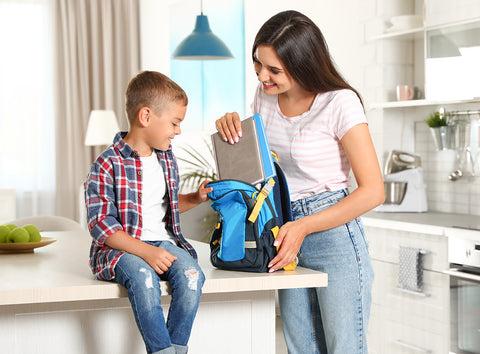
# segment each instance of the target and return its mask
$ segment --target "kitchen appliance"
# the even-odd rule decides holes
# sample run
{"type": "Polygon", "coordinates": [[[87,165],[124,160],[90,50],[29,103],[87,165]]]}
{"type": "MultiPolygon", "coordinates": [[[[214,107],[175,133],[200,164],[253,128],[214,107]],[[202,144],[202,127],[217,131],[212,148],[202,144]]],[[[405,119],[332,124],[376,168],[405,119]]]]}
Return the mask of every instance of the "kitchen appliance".
{"type": "Polygon", "coordinates": [[[480,354],[480,244],[480,240],[469,236],[461,237],[457,235],[448,235],[448,249],[450,268],[443,272],[450,276],[450,331],[451,335],[450,342],[450,353],[455,354],[480,354]]]}
{"type": "Polygon", "coordinates": [[[426,187],[423,180],[423,173],[420,156],[406,152],[396,150],[392,150],[387,157],[384,168],[384,172],[385,202],[374,210],[380,212],[423,212],[427,211],[426,187]]]}

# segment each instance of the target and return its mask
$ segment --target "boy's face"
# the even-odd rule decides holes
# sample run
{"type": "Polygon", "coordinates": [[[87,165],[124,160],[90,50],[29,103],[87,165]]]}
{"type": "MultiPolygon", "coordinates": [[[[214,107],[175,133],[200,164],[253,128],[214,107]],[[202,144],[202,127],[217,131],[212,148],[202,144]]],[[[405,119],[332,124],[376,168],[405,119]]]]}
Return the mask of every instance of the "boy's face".
{"type": "Polygon", "coordinates": [[[183,102],[178,101],[176,102],[172,102],[165,108],[161,114],[156,114],[152,109],[151,114],[151,120],[149,125],[148,134],[151,147],[164,151],[168,150],[169,147],[173,138],[181,133],[180,124],[184,119],[187,106],[183,105],[183,102]]]}

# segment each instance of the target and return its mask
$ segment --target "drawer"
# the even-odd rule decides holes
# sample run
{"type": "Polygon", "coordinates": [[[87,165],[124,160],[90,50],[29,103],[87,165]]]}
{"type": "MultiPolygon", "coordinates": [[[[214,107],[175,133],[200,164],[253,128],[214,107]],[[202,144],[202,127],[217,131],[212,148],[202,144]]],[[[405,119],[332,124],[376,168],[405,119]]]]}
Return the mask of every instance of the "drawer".
{"type": "Polygon", "coordinates": [[[396,354],[417,354],[421,353],[442,354],[449,353],[450,341],[449,337],[448,326],[445,333],[441,334],[436,334],[429,331],[421,330],[388,320],[385,324],[385,339],[383,345],[383,353],[396,354]]]}
{"type": "Polygon", "coordinates": [[[444,274],[430,271],[424,271],[424,292],[427,296],[400,290],[398,284],[398,265],[390,263],[373,260],[372,262],[375,273],[372,292],[372,303],[380,306],[387,319],[393,319],[407,325],[415,326],[425,329],[431,328],[434,332],[439,333],[443,331],[443,325],[449,323],[449,276],[444,274]]]}
{"type": "Polygon", "coordinates": [[[375,227],[365,227],[366,235],[369,246],[369,251],[372,259],[398,264],[399,260],[399,252],[400,246],[419,248],[423,249],[428,252],[424,257],[424,269],[436,271],[440,272],[448,268],[448,240],[446,236],[429,235],[418,233],[387,229],[375,227]]]}

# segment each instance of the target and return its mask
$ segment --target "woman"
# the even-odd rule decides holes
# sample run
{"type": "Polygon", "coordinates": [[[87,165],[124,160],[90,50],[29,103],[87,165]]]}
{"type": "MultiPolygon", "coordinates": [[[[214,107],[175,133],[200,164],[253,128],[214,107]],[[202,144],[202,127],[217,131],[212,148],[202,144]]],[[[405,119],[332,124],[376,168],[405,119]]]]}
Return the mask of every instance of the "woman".
{"type": "MultiPolygon", "coordinates": [[[[360,95],[337,73],[321,31],[307,16],[295,11],[284,11],[270,18],[261,28],[256,36],[252,51],[253,62],[259,81],[252,108],[254,112],[262,115],[271,149],[276,152],[288,180],[291,196],[294,221],[287,223],[280,229],[276,244],[280,247],[277,255],[269,265],[271,272],[281,269],[298,258],[298,265],[328,273],[328,288],[288,289],[279,291],[279,300],[284,332],[289,352],[301,354],[316,353],[367,353],[366,333],[370,309],[373,272],[362,225],[358,217],[384,202],[384,191],[380,169],[368,128],[360,95]],[[348,192],[350,170],[354,175],[358,186],[352,193],[348,192]]],[[[226,141],[237,142],[242,133],[238,113],[228,113],[216,122],[216,127],[226,141]]]]}

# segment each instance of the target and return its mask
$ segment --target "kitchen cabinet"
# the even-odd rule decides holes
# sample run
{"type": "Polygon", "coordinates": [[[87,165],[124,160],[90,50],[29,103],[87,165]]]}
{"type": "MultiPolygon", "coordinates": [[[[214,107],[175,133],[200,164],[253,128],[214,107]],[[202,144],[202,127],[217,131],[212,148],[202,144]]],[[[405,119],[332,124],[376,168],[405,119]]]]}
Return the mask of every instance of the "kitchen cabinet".
{"type": "MultiPolygon", "coordinates": [[[[447,178],[451,172],[457,170],[460,163],[454,150],[438,152],[425,121],[433,111],[438,111],[442,106],[448,112],[457,112],[478,111],[480,104],[480,97],[459,98],[454,95],[435,99],[418,99],[406,101],[397,101],[395,89],[397,85],[414,85],[424,92],[423,98],[428,96],[428,80],[426,59],[428,35],[431,31],[445,30],[449,32],[452,28],[480,22],[480,1],[461,0],[457,2],[442,0],[425,0],[425,18],[423,26],[395,31],[385,30],[370,33],[368,46],[374,46],[377,54],[375,69],[368,72],[377,73],[379,77],[371,80],[370,95],[366,101],[366,113],[372,128],[372,133],[380,165],[384,166],[384,161],[390,151],[395,150],[407,151],[421,156],[424,178],[427,188],[427,199],[429,210],[447,212],[478,214],[478,208],[470,201],[462,204],[455,201],[458,192],[467,194],[472,201],[478,201],[477,182],[466,178],[457,182],[455,187],[447,178]],[[440,199],[439,192],[446,193],[440,199]]],[[[424,1],[404,1],[395,13],[381,16],[383,21],[394,15],[412,14],[419,16],[424,15],[424,1]]],[[[478,81],[472,74],[470,81],[474,83],[478,81]]],[[[455,91],[459,85],[447,85],[455,91]]]]}
{"type": "Polygon", "coordinates": [[[375,275],[372,293],[372,307],[368,332],[369,352],[374,353],[448,353],[449,349],[449,277],[441,272],[448,268],[447,249],[448,245],[447,236],[377,227],[367,226],[365,228],[375,275]],[[413,292],[401,289],[398,283],[399,257],[400,246],[419,248],[425,250],[423,270],[424,293],[413,292]]]}
{"type": "MultiPolygon", "coordinates": [[[[441,99],[418,99],[406,101],[396,101],[394,89],[396,84],[407,84],[417,86],[423,93],[423,97],[428,97],[428,86],[434,86],[436,91],[442,84],[442,73],[428,76],[430,70],[426,70],[426,61],[439,60],[429,58],[429,47],[431,43],[438,43],[439,50],[444,53],[448,51],[444,42],[448,41],[452,45],[452,38],[460,42],[464,42],[467,47],[476,47],[477,34],[480,18],[480,4],[469,4],[472,9],[468,17],[460,13],[456,16],[451,15],[440,19],[432,19],[427,16],[440,16],[441,11],[446,11],[444,6],[426,1],[424,19],[425,26],[386,32],[369,39],[381,46],[383,41],[396,41],[393,45],[404,48],[409,54],[395,61],[393,65],[387,61],[383,63],[392,67],[392,71],[384,76],[397,81],[384,82],[384,86],[390,89],[390,96],[387,101],[373,102],[368,105],[368,109],[399,108],[479,103],[480,99],[476,93],[471,99],[469,97],[456,99],[451,99],[460,88],[456,85],[449,85],[443,89],[457,86],[450,96],[446,91],[444,95],[440,95],[441,99]],[[448,36],[449,31],[457,31],[452,35],[448,36]],[[436,80],[429,85],[425,84],[429,81],[436,80]],[[438,41],[432,41],[433,37],[438,41]],[[432,9],[427,12],[427,8],[432,9]],[[438,40],[443,38],[443,42],[438,40]]],[[[416,1],[415,10],[418,16],[422,4],[416,1]]],[[[450,71],[457,74],[454,67],[450,71]]],[[[440,61],[445,62],[443,55],[440,61]]],[[[456,8],[463,4],[455,4],[456,8]]],[[[468,65],[468,61],[461,65],[468,65]]],[[[459,52],[457,57],[462,58],[459,52]]],[[[477,61],[471,59],[472,63],[477,61]]],[[[453,48],[458,51],[457,47],[453,48]]]]}

